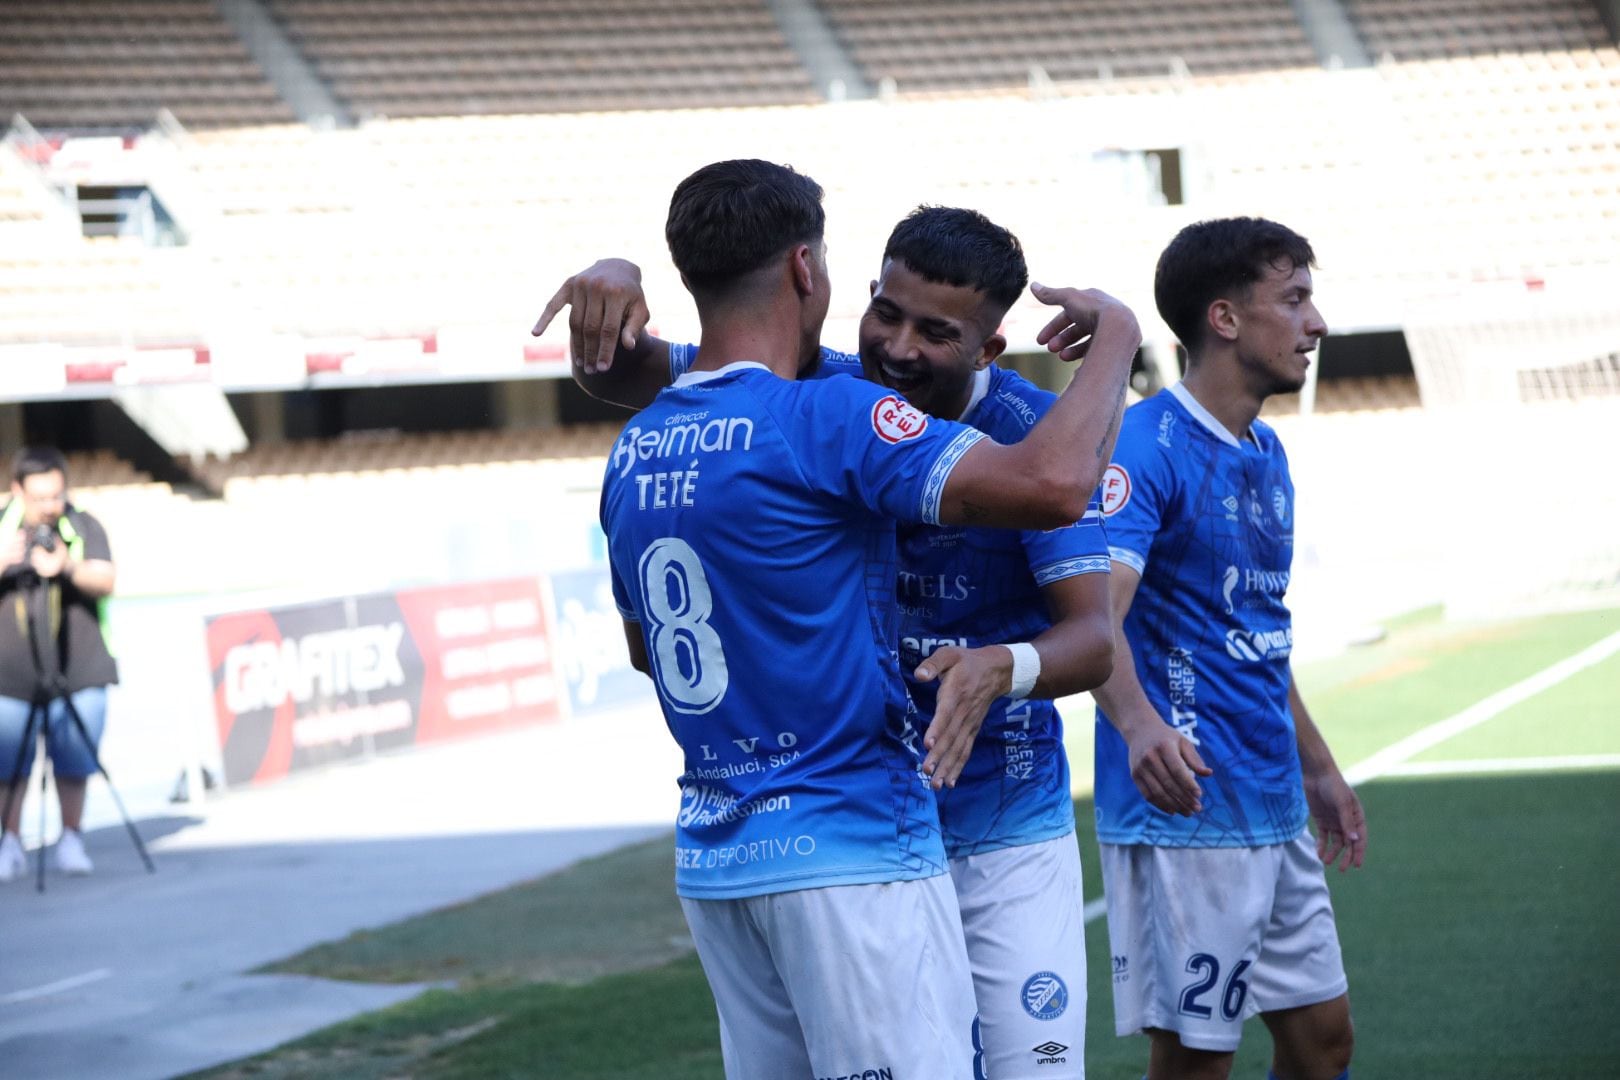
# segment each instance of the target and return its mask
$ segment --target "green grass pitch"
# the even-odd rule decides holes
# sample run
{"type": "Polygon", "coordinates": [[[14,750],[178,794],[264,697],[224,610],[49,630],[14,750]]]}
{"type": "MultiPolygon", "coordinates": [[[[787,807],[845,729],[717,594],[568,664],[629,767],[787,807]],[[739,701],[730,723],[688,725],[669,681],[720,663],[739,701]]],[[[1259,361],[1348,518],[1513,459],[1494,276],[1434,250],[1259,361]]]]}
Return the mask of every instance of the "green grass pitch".
{"type": "MultiPolygon", "coordinates": [[[[1620,1074],[1620,913],[1619,768],[1536,770],[1533,758],[1620,754],[1620,660],[1617,655],[1419,756],[1417,762],[1526,761],[1523,771],[1375,778],[1361,787],[1372,839],[1366,868],[1356,873],[1330,872],[1357,1026],[1356,1076],[1434,1080],[1611,1078],[1620,1074]]],[[[373,981],[455,980],[456,986],[323,1031],[260,1057],[197,1075],[213,1078],[528,1077],[552,1080],[691,1080],[721,1076],[713,1007],[673,896],[668,839],[624,850],[480,900],[325,945],[275,966],[277,970],[373,981]]],[[[1428,616],[1400,624],[1385,641],[1299,671],[1308,702],[1344,767],[1620,629],[1620,612],[1608,611],[1459,627],[1428,616]]],[[[1145,1040],[1113,1036],[1105,925],[1090,925],[1087,1068],[1092,1080],[1137,1080],[1145,1066],[1145,1040]]],[[[1264,1026],[1251,1020],[1233,1076],[1263,1078],[1270,1053],[1264,1026]]],[[[1100,889],[1089,799],[1075,804],[1089,895],[1100,889]]],[[[1089,749],[1072,739],[1077,776],[1090,770],[1089,749]]],[[[1070,726],[1083,737],[1090,718],[1068,711],[1070,726]]]]}

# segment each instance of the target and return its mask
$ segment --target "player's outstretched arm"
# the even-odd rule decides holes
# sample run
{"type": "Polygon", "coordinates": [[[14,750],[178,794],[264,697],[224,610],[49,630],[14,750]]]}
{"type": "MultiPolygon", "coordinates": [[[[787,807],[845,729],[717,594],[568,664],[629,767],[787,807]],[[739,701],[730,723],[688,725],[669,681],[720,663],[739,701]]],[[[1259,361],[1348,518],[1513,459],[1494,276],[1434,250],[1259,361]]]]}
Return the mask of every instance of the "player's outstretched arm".
{"type": "Polygon", "coordinates": [[[1116,561],[1109,576],[1115,639],[1115,653],[1112,674],[1093,692],[1106,717],[1127,742],[1132,780],[1148,803],[1167,813],[1192,816],[1203,810],[1198,777],[1213,775],[1192,742],[1164,721],[1148,700],[1136,673],[1133,654],[1124,633],[1124,622],[1141,578],[1136,570],[1116,561]]]}
{"type": "Polygon", "coordinates": [[[1037,283],[1030,290],[1041,302],[1062,308],[1037,335],[1037,341],[1065,361],[1085,361],[1043,419],[1018,444],[1004,445],[985,440],[971,448],[953,468],[944,490],[939,514],[942,523],[1027,528],[1050,528],[1078,521],[1102,477],[1117,430],[1130,366],[1141,341],[1141,331],[1130,308],[1099,290],[1053,289],[1037,283]]]}
{"type": "MultiPolygon", "coordinates": [[[[914,677],[923,682],[939,679],[935,711],[924,739],[927,755],[922,766],[935,788],[956,785],[990,705],[1014,691],[1014,654],[1007,645],[994,645],[971,649],[948,647],[936,651],[915,670],[914,677]]],[[[1112,666],[1114,649],[1106,574],[1086,574],[1057,581],[1042,589],[1054,619],[1052,626],[1029,642],[1035,654],[1032,685],[1019,695],[1025,698],[1051,699],[1091,689],[1106,679],[1112,666]]]]}
{"type": "Polygon", "coordinates": [[[1307,804],[1317,828],[1317,851],[1324,864],[1332,865],[1338,860],[1340,872],[1363,865],[1368,836],[1365,814],[1358,796],[1343,776],[1325,741],[1306,708],[1296,682],[1290,672],[1289,701],[1293,718],[1307,804]]]}
{"type": "Polygon", "coordinates": [[[669,381],[669,343],[644,332],[651,315],[641,286],[641,273],[638,265],[623,259],[605,259],[568,278],[551,298],[530,333],[538,338],[565,306],[569,309],[570,351],[575,383],[595,398],[632,408],[644,408],[669,381]]]}

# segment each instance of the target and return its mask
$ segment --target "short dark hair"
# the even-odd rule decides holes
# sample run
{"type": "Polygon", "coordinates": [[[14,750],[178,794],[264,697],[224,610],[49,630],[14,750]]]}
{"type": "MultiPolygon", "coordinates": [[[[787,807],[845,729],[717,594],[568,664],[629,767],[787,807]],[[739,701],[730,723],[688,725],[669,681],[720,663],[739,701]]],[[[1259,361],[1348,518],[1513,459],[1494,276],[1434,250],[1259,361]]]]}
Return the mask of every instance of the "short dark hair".
{"type": "Polygon", "coordinates": [[[56,471],[61,472],[65,481],[68,473],[66,457],[54,447],[42,446],[22,448],[14,457],[12,463],[12,480],[20,485],[29,477],[56,471]]]}
{"type": "Polygon", "coordinates": [[[1182,229],[1161,254],[1156,267],[1154,286],[1156,306],[1161,316],[1191,356],[1202,343],[1208,308],[1216,299],[1242,297],[1263,277],[1266,267],[1288,266],[1290,273],[1302,266],[1315,266],[1314,252],[1306,239],[1285,226],[1262,218],[1236,217],[1197,222],[1182,229]]]}
{"type": "Polygon", "coordinates": [[[795,244],[819,242],[824,232],[823,189],[813,180],[789,167],[755,159],[720,161],[696,170],[677,186],[671,200],[665,232],[674,263],[694,295],[717,293],[795,244]]]}
{"type": "Polygon", "coordinates": [[[1022,246],[1014,234],[971,209],[923,205],[914,210],[898,223],[890,235],[884,253],[885,260],[898,260],[929,282],[970,287],[985,294],[1001,308],[998,318],[1019,298],[1029,279],[1022,246]]]}

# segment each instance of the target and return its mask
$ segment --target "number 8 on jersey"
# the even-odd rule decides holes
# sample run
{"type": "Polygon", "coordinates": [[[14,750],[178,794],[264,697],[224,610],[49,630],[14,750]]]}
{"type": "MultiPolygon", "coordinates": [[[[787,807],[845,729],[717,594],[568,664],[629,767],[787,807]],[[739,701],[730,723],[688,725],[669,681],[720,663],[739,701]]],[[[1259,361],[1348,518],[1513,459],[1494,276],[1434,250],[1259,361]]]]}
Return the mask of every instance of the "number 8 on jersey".
{"type": "Polygon", "coordinates": [[[639,561],[639,580],[648,627],[649,650],[657,681],[671,707],[680,713],[703,714],[717,707],[727,691],[729,677],[721,640],[707,621],[713,609],[710,587],[699,556],[683,539],[667,536],[651,542],[639,561]]]}

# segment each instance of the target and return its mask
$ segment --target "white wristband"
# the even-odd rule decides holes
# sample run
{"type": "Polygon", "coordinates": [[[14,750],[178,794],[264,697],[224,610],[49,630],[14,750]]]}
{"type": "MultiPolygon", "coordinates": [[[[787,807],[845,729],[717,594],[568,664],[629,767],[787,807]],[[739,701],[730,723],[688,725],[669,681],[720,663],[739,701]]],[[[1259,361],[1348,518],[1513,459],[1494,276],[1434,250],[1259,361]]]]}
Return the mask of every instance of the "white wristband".
{"type": "Polygon", "coordinates": [[[1028,697],[1033,691],[1041,671],[1041,662],[1039,653],[1032,644],[1025,642],[1002,645],[1012,654],[1013,666],[1009,697],[1019,699],[1028,697]]]}

